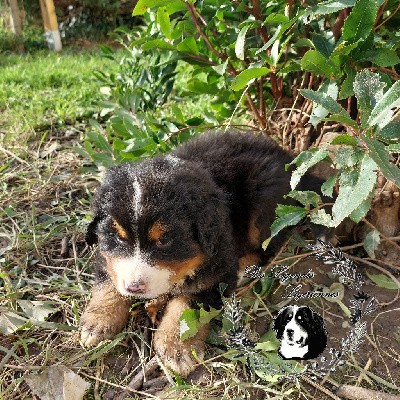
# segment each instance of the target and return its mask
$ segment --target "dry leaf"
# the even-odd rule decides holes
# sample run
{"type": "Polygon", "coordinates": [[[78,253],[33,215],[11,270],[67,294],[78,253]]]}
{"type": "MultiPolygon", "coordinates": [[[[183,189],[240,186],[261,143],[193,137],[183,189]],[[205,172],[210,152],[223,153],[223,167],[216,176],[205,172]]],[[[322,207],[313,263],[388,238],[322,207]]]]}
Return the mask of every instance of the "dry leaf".
{"type": "Polygon", "coordinates": [[[46,369],[39,375],[29,375],[26,377],[26,381],[33,392],[37,396],[42,400],[82,400],[85,392],[89,387],[91,385],[71,370],[64,366],[53,366],[46,369]]]}

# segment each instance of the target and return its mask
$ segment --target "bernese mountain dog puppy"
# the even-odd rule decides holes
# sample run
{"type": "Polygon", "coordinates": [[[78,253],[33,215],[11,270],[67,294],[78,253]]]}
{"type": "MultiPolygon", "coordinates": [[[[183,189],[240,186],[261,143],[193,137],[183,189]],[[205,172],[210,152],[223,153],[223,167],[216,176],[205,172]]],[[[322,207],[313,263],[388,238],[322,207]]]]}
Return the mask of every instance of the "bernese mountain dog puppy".
{"type": "Polygon", "coordinates": [[[290,305],[282,309],[275,318],[273,322],[273,329],[276,333],[277,338],[281,341],[279,352],[280,356],[285,359],[302,359],[306,360],[315,358],[322,353],[326,346],[327,342],[327,334],[323,319],[319,314],[313,311],[307,306],[290,305]]]}
{"type": "MultiPolygon", "coordinates": [[[[274,220],[277,203],[287,202],[282,197],[290,191],[290,172],[285,171],[285,165],[293,159],[271,139],[251,133],[207,133],[191,140],[168,155],[162,155],[136,163],[126,163],[109,169],[95,195],[93,207],[93,220],[88,227],[87,240],[89,244],[98,243],[96,267],[96,282],[91,299],[81,319],[81,340],[84,345],[94,345],[119,333],[127,322],[132,299],[148,300],[147,309],[152,320],[162,312],[162,317],[154,334],[153,343],[155,350],[166,366],[185,377],[195,368],[196,361],[192,356],[192,347],[200,359],[204,354],[204,341],[208,333],[206,326],[196,336],[184,341],[180,341],[180,316],[184,310],[199,305],[221,307],[220,283],[227,284],[226,294],[235,290],[240,269],[258,263],[267,255],[261,248],[261,244],[270,234],[270,226],[274,220]]],[[[270,242],[269,251],[273,252],[281,242],[277,236],[270,242]]]]}

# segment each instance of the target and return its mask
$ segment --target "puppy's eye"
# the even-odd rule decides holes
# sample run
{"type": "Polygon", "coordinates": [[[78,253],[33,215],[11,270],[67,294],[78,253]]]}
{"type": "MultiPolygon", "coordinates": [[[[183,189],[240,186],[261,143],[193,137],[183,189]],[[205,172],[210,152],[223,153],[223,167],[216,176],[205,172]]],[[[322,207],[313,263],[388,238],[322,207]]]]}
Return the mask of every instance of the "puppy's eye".
{"type": "Polygon", "coordinates": [[[126,238],[122,237],[116,232],[112,232],[108,235],[117,242],[120,243],[126,243],[126,238]]]}
{"type": "Polygon", "coordinates": [[[302,320],[302,318],[300,314],[297,318],[298,320],[302,320]]]}
{"type": "Polygon", "coordinates": [[[161,248],[165,248],[170,247],[173,241],[172,237],[168,236],[169,235],[165,235],[161,237],[156,241],[155,242],[156,247],[161,248]]]}
{"type": "Polygon", "coordinates": [[[122,243],[126,243],[126,241],[127,241],[125,237],[121,237],[117,232],[115,235],[115,237],[117,241],[117,242],[122,243]]]}

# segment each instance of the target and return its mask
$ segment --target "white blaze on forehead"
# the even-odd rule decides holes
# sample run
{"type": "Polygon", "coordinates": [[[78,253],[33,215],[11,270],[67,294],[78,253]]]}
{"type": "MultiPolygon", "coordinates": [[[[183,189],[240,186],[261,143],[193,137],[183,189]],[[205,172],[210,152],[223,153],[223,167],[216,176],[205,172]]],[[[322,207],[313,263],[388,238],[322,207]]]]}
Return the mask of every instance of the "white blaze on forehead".
{"type": "Polygon", "coordinates": [[[308,334],[304,328],[297,322],[296,317],[300,308],[300,307],[296,306],[292,306],[291,312],[293,313],[292,317],[288,323],[285,328],[284,335],[284,337],[287,341],[296,342],[306,338],[308,334]],[[293,330],[293,336],[290,338],[287,331],[289,329],[293,330]]]}
{"type": "Polygon", "coordinates": [[[174,167],[179,165],[181,161],[182,160],[172,154],[168,154],[165,158],[173,167],[174,165],[174,167]]]}
{"type": "Polygon", "coordinates": [[[169,291],[171,285],[169,280],[172,272],[164,268],[159,268],[150,265],[145,256],[141,251],[137,249],[132,257],[114,260],[113,267],[117,280],[117,289],[122,295],[129,296],[134,295],[127,290],[127,288],[130,284],[141,282],[145,285],[145,292],[133,296],[146,299],[155,298],[169,291]]]}
{"type": "Polygon", "coordinates": [[[134,191],[134,200],[133,198],[134,203],[133,206],[134,204],[135,217],[137,218],[139,215],[141,211],[142,203],[142,190],[141,186],[137,177],[136,176],[133,183],[134,191]]]}

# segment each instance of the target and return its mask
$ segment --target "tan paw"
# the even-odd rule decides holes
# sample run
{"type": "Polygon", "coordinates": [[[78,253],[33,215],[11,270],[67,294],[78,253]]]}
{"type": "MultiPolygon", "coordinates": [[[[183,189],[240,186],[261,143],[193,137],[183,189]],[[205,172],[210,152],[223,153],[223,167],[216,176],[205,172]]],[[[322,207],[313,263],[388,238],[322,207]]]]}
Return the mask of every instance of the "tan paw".
{"type": "Polygon", "coordinates": [[[185,341],[181,341],[178,335],[167,336],[161,331],[156,331],[154,338],[154,349],[161,359],[162,363],[168,368],[172,370],[180,376],[185,377],[191,373],[196,368],[198,361],[193,356],[192,351],[194,351],[198,359],[203,360],[205,345],[203,340],[189,339],[185,341]]]}
{"type": "Polygon", "coordinates": [[[101,341],[112,338],[122,330],[121,325],[115,325],[113,320],[102,317],[98,315],[92,314],[85,312],[81,318],[80,331],[80,339],[81,343],[85,346],[94,346],[100,343],[101,341]]]}
{"type": "Polygon", "coordinates": [[[192,349],[196,353],[196,357],[201,360],[204,358],[205,346],[205,339],[209,330],[209,326],[203,326],[195,336],[184,341],[180,340],[180,318],[184,310],[189,308],[190,304],[189,300],[182,296],[170,300],[165,308],[163,316],[157,330],[155,331],[153,341],[155,350],[161,359],[165,366],[171,369],[180,375],[185,377],[196,368],[198,361],[192,356],[192,349]]]}
{"type": "Polygon", "coordinates": [[[81,318],[80,325],[80,337],[81,343],[85,346],[94,346],[104,340],[113,338],[117,334],[121,332],[128,320],[131,301],[122,297],[115,289],[110,282],[107,282],[94,288],[92,297],[86,309],[81,318]]]}

